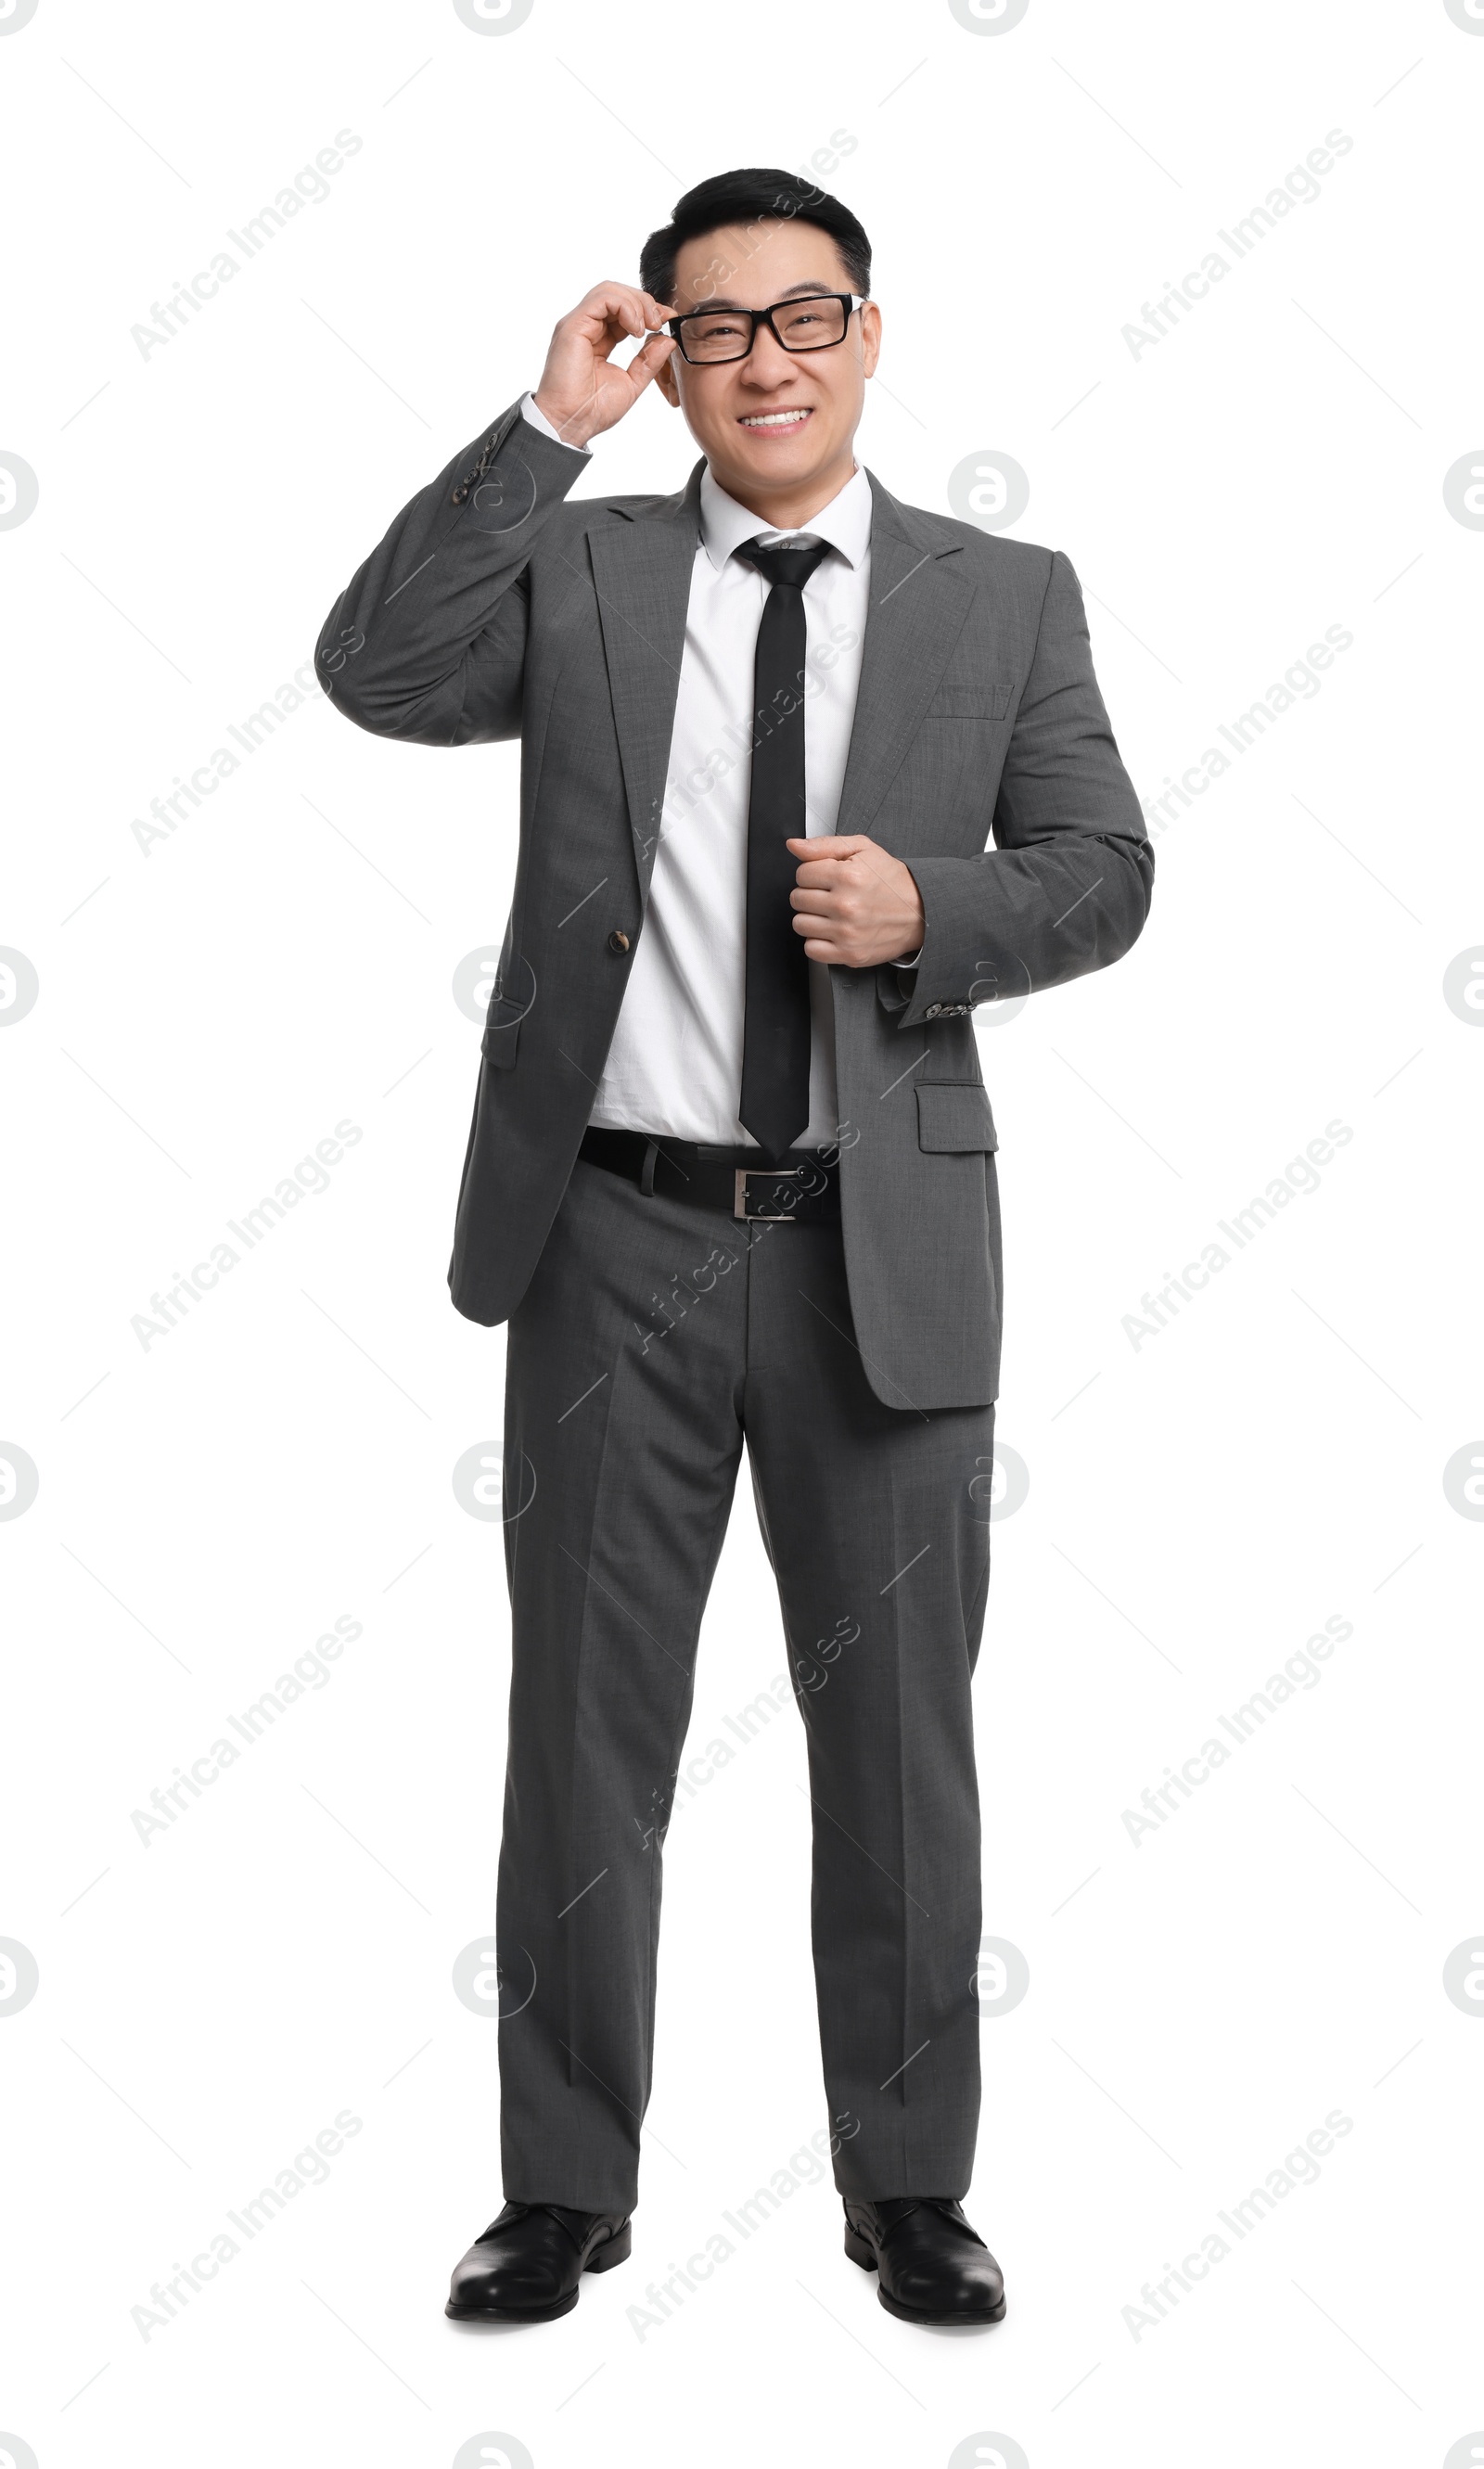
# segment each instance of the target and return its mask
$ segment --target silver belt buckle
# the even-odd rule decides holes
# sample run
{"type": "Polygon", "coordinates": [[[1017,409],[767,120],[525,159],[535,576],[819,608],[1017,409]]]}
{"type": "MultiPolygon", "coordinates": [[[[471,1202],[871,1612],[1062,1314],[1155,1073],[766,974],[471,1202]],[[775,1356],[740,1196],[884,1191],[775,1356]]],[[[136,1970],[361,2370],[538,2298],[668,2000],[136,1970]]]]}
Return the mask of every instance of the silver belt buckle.
{"type": "MultiPolygon", "coordinates": [[[[802,1169],[777,1170],[771,1169],[735,1169],[733,1218],[747,1222],[795,1222],[793,1210],[771,1211],[750,1211],[747,1206],[747,1185],[753,1175],[770,1175],[774,1181],[796,1180],[802,1169]]],[[[799,1196],[803,1197],[801,1187],[799,1196]]]]}

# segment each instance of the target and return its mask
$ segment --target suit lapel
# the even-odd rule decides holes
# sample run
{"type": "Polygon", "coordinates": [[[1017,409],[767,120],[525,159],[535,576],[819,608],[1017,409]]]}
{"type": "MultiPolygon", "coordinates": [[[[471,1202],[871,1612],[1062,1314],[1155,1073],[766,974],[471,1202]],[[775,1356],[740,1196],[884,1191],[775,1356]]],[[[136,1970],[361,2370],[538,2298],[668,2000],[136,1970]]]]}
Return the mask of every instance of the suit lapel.
{"type": "Polygon", "coordinates": [[[838,835],[866,834],[922,722],[966,617],[974,588],[960,566],[958,546],[915,523],[871,473],[872,506],[870,599],[854,722],[835,829],[838,835]]]}
{"type": "Polygon", "coordinates": [[[697,464],[684,492],[637,519],[626,518],[594,527],[588,536],[641,903],[646,906],[664,797],[667,763],[673,731],[693,563],[699,533],[699,487],[703,464],[697,464]]]}

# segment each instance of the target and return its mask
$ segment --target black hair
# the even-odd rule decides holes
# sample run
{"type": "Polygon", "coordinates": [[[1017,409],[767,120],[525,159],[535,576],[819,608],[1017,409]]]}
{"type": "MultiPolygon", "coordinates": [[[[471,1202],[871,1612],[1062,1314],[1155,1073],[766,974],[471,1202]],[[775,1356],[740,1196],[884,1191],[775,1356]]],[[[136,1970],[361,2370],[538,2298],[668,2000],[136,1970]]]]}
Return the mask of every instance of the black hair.
{"type": "Polygon", "coordinates": [[[677,202],[668,224],[649,234],[639,256],[640,286],[664,305],[674,299],[677,251],[687,242],[721,228],[763,220],[800,220],[820,228],[835,241],[852,288],[864,296],[870,289],[871,247],[861,222],[844,204],[798,174],[778,170],[748,168],[717,174],[691,189],[677,202]]]}

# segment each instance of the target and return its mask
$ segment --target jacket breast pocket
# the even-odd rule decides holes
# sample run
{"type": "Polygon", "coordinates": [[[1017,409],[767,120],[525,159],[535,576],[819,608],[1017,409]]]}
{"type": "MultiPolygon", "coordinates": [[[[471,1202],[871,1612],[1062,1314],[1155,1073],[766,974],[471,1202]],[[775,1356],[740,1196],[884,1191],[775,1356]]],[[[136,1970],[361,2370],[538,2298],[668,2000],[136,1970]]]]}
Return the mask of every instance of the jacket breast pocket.
{"type": "Polygon", "coordinates": [[[966,718],[1004,719],[1008,714],[1014,688],[1012,681],[987,681],[973,687],[943,687],[928,706],[927,718],[966,718]]]}
{"type": "Polygon", "coordinates": [[[923,1151],[943,1153],[987,1152],[997,1150],[997,1133],[987,1094],[981,1084],[966,1082],[928,1082],[917,1085],[918,1144],[923,1151]]]}

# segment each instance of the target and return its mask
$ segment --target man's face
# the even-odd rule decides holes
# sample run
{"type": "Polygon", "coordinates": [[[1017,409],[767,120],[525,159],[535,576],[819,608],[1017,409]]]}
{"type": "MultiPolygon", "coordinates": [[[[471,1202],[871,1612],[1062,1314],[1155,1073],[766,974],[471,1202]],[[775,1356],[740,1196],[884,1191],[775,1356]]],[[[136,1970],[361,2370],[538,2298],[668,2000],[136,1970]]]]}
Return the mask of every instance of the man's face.
{"type": "MultiPolygon", "coordinates": [[[[746,503],[758,494],[803,490],[837,466],[847,478],[852,465],[850,446],[863,410],[865,379],[873,372],[879,352],[880,317],[873,304],[852,316],[840,345],[805,354],[786,353],[767,327],[759,326],[753,350],[745,359],[698,366],[672,354],[656,380],[671,404],[680,406],[720,486],[746,503]]],[[[678,253],[675,313],[721,306],[762,309],[805,292],[846,293],[854,289],[832,239],[816,227],[798,220],[775,220],[743,227],[724,227],[685,243],[678,253]]]]}

